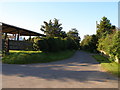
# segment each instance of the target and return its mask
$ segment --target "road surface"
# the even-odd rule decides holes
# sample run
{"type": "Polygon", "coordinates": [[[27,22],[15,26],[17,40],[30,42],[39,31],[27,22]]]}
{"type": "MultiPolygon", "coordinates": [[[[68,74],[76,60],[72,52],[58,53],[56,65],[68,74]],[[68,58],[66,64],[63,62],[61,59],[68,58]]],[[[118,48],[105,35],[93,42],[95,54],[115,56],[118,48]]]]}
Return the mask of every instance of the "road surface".
{"type": "Polygon", "coordinates": [[[81,51],[77,51],[74,55],[74,56],[69,59],[64,60],[55,62],[48,63],[34,64],[19,65],[9,64],[3,64],[2,67],[2,87],[5,88],[118,88],[118,78],[110,74],[100,70],[100,64],[96,62],[96,61],[91,55],[91,54],[81,51]]]}

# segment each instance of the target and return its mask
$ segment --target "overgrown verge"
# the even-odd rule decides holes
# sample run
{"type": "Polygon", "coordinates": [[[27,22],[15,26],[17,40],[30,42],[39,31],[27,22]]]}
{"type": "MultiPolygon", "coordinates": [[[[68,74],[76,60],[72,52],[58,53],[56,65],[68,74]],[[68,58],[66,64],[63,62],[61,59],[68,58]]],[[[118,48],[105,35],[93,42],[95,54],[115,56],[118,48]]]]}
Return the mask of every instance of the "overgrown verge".
{"type": "Polygon", "coordinates": [[[23,64],[38,63],[45,63],[61,60],[66,59],[71,57],[75,52],[75,50],[65,50],[67,51],[55,52],[56,53],[51,52],[45,53],[46,52],[36,51],[10,51],[10,55],[8,55],[2,58],[2,62],[4,63],[11,64],[23,64]]]}
{"type": "Polygon", "coordinates": [[[110,72],[110,73],[119,77],[120,77],[120,69],[119,71],[120,64],[117,63],[109,60],[109,59],[103,56],[99,55],[93,55],[94,58],[100,63],[102,68],[108,72],[110,72]]]}

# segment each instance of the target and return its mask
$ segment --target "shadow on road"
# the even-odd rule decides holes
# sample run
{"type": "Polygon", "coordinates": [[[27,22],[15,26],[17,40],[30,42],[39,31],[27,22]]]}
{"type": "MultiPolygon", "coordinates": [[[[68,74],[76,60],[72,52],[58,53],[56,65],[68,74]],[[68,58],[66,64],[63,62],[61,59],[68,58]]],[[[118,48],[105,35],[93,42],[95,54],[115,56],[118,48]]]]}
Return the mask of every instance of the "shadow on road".
{"type": "Polygon", "coordinates": [[[99,71],[100,70],[97,70],[96,66],[94,67],[92,66],[97,65],[99,64],[88,54],[84,52],[77,52],[72,58],[65,60],[51,63],[41,64],[35,64],[21,65],[3,64],[2,67],[2,71],[3,75],[7,75],[10,76],[15,75],[19,77],[26,77],[30,76],[32,77],[36,77],[48,80],[52,80],[56,79],[57,80],[66,81],[70,79],[81,82],[89,81],[89,80],[101,82],[105,82],[104,81],[109,79],[110,80],[116,80],[115,78],[111,78],[112,76],[107,73],[99,71]]]}

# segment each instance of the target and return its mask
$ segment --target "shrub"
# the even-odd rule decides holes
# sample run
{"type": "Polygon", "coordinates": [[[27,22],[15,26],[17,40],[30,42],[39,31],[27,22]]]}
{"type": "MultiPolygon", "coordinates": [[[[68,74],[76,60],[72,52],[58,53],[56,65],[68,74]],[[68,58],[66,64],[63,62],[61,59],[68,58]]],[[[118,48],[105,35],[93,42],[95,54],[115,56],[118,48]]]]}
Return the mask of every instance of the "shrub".
{"type": "Polygon", "coordinates": [[[78,47],[74,40],[73,40],[69,38],[63,38],[65,39],[58,37],[49,37],[45,38],[41,38],[43,39],[37,41],[36,44],[38,48],[36,49],[46,52],[57,52],[69,49],[70,50],[74,50],[78,49],[78,47]]]}
{"type": "Polygon", "coordinates": [[[47,51],[49,48],[48,43],[47,45],[47,40],[45,39],[43,40],[38,40],[37,45],[39,50],[47,52],[47,51]]]}
{"type": "Polygon", "coordinates": [[[111,55],[112,57],[113,55],[113,58],[117,57],[120,61],[120,31],[117,31],[114,35],[112,39],[112,45],[111,43],[109,52],[111,55]]]}
{"type": "Polygon", "coordinates": [[[100,51],[101,50],[105,52],[106,52],[107,55],[110,55],[111,59],[114,60],[115,60],[115,56],[116,57],[120,60],[120,31],[117,31],[112,34],[108,35],[107,36],[100,39],[99,38],[98,44],[98,48],[96,48],[100,51]]]}
{"type": "Polygon", "coordinates": [[[34,37],[33,39],[32,37],[33,46],[34,50],[39,50],[38,41],[38,40],[42,40],[41,39],[40,37],[34,37]]]}

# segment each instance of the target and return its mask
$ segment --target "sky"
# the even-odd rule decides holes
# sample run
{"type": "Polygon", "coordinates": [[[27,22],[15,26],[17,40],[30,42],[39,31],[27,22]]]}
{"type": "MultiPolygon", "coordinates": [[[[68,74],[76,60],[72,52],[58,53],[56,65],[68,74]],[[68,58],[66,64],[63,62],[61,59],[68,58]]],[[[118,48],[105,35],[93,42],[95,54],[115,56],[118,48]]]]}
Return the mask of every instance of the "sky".
{"type": "Polygon", "coordinates": [[[33,31],[41,33],[44,33],[40,31],[41,25],[45,25],[43,23],[43,21],[47,21],[47,23],[50,19],[52,20],[55,18],[59,19],[59,23],[61,23],[64,31],[68,32],[71,28],[75,28],[79,31],[79,35],[83,40],[84,35],[88,34],[91,35],[96,33],[96,20],[99,23],[102,17],[105,16],[109,19],[112,25],[114,25],[118,26],[118,2],[1,2],[0,5],[0,22],[3,22],[8,24],[17,26],[23,28],[33,31]]]}

